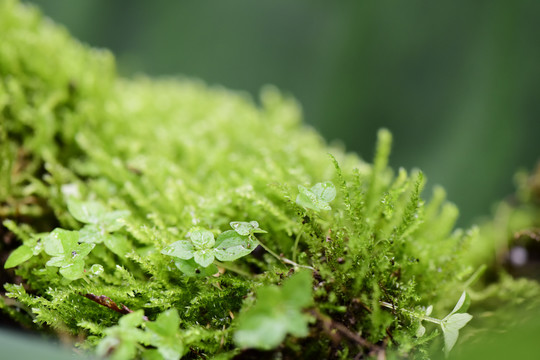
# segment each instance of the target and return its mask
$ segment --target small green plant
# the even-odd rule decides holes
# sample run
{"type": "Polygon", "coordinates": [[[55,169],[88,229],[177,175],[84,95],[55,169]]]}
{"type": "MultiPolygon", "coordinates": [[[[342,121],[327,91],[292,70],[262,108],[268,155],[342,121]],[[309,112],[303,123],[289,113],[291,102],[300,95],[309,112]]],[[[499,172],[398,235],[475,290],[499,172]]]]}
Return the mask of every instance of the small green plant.
{"type": "Polygon", "coordinates": [[[254,236],[255,233],[266,233],[260,229],[256,221],[250,222],[231,222],[230,225],[235,230],[228,230],[218,235],[217,239],[214,239],[214,235],[211,231],[205,230],[192,230],[189,236],[191,241],[185,240],[177,241],[162,250],[161,253],[176,258],[175,265],[183,272],[188,275],[192,275],[200,269],[196,269],[197,264],[204,268],[204,274],[212,275],[217,273],[217,268],[213,263],[216,258],[221,261],[233,261],[250,254],[260,244],[254,236]]]}
{"type": "Polygon", "coordinates": [[[59,273],[69,280],[74,280],[79,279],[83,275],[85,264],[84,258],[91,252],[95,245],[87,243],[79,243],[79,233],[76,231],[71,231],[60,229],[56,229],[44,239],[44,251],[53,257],[45,264],[48,266],[59,267],[59,273]]]}
{"type": "MultiPolygon", "coordinates": [[[[444,339],[444,351],[447,356],[454,346],[459,336],[459,330],[465,326],[472,318],[472,316],[466,312],[470,304],[470,298],[466,292],[463,292],[460,298],[452,311],[442,319],[430,317],[433,307],[432,305],[428,306],[422,314],[418,315],[411,311],[402,309],[404,311],[415,317],[417,317],[420,322],[416,335],[418,337],[423,337],[427,329],[420,323],[423,321],[427,321],[439,325],[442,331],[444,339]]],[[[382,305],[391,309],[396,309],[393,305],[385,302],[381,302],[382,305]]]]}
{"type": "Polygon", "coordinates": [[[296,201],[297,204],[307,209],[312,209],[316,211],[327,210],[332,210],[329,204],[336,196],[336,189],[334,185],[330,182],[323,183],[318,183],[314,185],[310,190],[301,185],[298,185],[299,194],[298,195],[296,201]]]}

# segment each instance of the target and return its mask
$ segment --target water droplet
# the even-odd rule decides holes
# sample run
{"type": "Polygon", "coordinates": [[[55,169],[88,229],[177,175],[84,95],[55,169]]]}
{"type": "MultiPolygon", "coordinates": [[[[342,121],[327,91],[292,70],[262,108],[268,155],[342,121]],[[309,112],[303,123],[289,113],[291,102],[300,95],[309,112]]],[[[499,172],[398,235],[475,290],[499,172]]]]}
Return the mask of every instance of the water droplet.
{"type": "Polygon", "coordinates": [[[90,268],[90,272],[94,275],[98,275],[104,272],[104,267],[102,265],[98,264],[95,264],[90,268]]]}

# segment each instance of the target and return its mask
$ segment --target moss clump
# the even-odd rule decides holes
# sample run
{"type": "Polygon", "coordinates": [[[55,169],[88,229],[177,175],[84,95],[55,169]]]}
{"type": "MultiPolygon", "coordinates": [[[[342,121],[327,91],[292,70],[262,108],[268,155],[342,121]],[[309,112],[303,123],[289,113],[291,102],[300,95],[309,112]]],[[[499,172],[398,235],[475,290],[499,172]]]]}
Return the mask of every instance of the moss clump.
{"type": "MultiPolygon", "coordinates": [[[[425,179],[421,172],[392,171],[387,165],[391,142],[390,132],[381,129],[373,165],[324,142],[317,133],[302,124],[297,102],[268,87],[262,91],[259,104],[246,95],[185,80],[120,79],[116,74],[113,57],[107,52],[89,49],[70,38],[64,30],[44,20],[38,12],[13,1],[1,1],[0,6],[0,122],[1,151],[0,194],[3,239],[17,238],[24,244],[9,258],[9,277],[0,304],[4,311],[31,328],[51,329],[78,337],[79,345],[119,359],[141,356],[149,358],[282,356],[286,358],[349,358],[360,354],[377,357],[383,353],[424,356],[438,331],[421,323],[429,318],[428,305],[434,305],[436,317],[447,313],[462,294],[480,263],[463,255],[477,232],[453,230],[457,209],[445,200],[444,190],[437,188],[429,204],[420,198],[425,179]],[[190,252],[212,250],[227,231],[248,244],[258,244],[238,257],[233,262],[212,262],[177,251],[178,259],[161,252],[180,240],[182,247],[200,241],[190,252]],[[256,333],[258,324],[266,324],[274,340],[237,338],[249,325],[256,333]],[[229,226],[231,222],[259,222],[245,233],[229,226]],[[267,298],[261,303],[263,294],[276,294],[276,301],[267,298]],[[289,319],[285,328],[272,319],[289,319]]],[[[3,241],[4,253],[16,247],[13,242],[3,241]]]]}

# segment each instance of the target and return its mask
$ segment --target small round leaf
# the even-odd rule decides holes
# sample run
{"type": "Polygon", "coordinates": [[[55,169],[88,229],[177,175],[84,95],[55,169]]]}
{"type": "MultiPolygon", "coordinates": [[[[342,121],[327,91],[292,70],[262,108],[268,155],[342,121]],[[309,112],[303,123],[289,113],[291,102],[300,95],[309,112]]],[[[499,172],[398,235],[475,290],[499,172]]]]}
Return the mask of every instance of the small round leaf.
{"type": "Polygon", "coordinates": [[[195,248],[200,249],[209,249],[213,247],[215,243],[214,237],[213,233],[207,230],[196,230],[191,232],[190,238],[195,248]]]}
{"type": "Polygon", "coordinates": [[[179,258],[185,260],[191,259],[193,257],[194,247],[192,243],[183,239],[172,244],[165,248],[161,252],[162,254],[171,256],[179,258]]]}

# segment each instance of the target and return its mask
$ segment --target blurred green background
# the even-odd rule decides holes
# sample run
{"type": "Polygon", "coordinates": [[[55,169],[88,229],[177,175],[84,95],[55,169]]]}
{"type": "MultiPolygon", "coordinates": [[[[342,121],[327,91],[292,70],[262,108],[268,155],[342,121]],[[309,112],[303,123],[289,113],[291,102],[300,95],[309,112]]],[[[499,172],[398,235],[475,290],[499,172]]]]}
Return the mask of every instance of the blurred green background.
{"type": "Polygon", "coordinates": [[[111,49],[117,55],[120,73],[127,76],[142,72],[153,76],[178,75],[201,79],[207,83],[257,94],[263,85],[272,84],[297,98],[302,105],[306,122],[318,129],[329,141],[339,140],[366,160],[371,160],[377,128],[388,127],[394,135],[395,142],[391,163],[393,167],[420,168],[427,174],[429,185],[442,184],[461,211],[460,225],[467,226],[480,216],[489,214],[491,205],[513,191],[512,176],[520,168],[531,169],[540,157],[540,33],[540,0],[457,0],[441,2],[410,0],[401,2],[382,0],[345,1],[287,0],[172,1],[37,0],[33,2],[57,22],[66,26],[75,37],[93,46],[111,49]]]}

